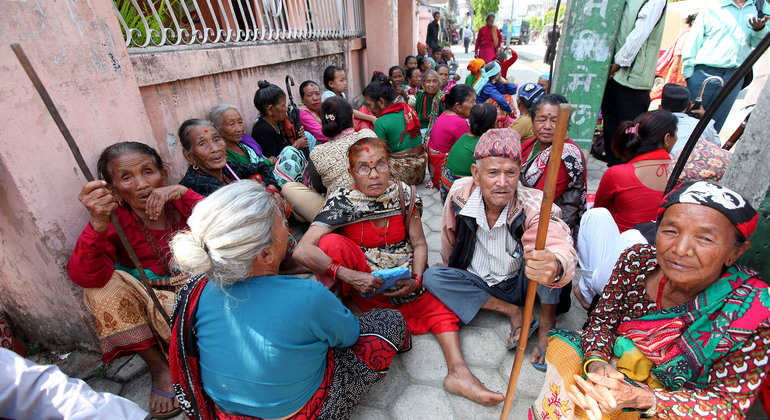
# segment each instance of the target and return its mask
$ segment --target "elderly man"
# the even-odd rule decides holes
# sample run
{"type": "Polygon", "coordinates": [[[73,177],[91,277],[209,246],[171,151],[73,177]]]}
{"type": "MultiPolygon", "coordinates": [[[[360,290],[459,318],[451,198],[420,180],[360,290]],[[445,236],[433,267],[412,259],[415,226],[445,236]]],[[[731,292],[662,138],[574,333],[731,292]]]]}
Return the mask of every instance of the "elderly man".
{"type": "MultiPolygon", "coordinates": [[[[559,219],[560,211],[555,205],[552,212],[545,249],[538,251],[534,249],[542,197],[541,191],[524,187],[519,183],[521,160],[520,136],[514,131],[509,129],[493,129],[482,135],[475,149],[474,156],[476,163],[471,166],[472,177],[461,178],[455,182],[447,197],[442,220],[442,242],[441,253],[445,266],[433,266],[424,273],[424,286],[456,314],[463,323],[469,323],[482,308],[506,314],[512,324],[507,349],[516,349],[521,332],[522,312],[519,306],[523,304],[529,279],[538,282],[538,295],[541,301],[540,332],[537,345],[532,354],[533,365],[540,370],[545,370],[544,357],[548,331],[554,327],[560,288],[570,282],[574,276],[577,258],[567,225],[559,219]]],[[[528,329],[532,333],[539,325],[536,320],[528,329]]]]}

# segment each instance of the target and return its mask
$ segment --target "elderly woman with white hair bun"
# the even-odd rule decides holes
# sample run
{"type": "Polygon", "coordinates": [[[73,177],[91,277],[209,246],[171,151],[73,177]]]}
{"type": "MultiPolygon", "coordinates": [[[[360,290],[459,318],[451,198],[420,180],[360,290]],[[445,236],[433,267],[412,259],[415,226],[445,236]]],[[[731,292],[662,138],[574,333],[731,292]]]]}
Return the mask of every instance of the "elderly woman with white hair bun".
{"type": "Polygon", "coordinates": [[[170,352],[170,363],[178,397],[188,416],[196,419],[240,416],[273,419],[319,418],[347,419],[355,405],[386,372],[395,353],[409,349],[409,337],[403,317],[397,310],[374,310],[357,318],[321,283],[278,274],[278,268],[286,251],[287,231],[279,210],[269,191],[255,181],[240,181],[221,188],[199,203],[188,220],[189,230],[175,235],[171,246],[177,266],[192,277],[180,292],[175,311],[170,352]]]}

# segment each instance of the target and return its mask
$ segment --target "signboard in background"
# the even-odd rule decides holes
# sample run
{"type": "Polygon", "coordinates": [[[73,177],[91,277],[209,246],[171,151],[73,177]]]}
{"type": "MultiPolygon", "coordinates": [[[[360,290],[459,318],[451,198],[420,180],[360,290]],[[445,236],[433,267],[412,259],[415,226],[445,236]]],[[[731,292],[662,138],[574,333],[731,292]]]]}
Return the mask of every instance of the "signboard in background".
{"type": "Polygon", "coordinates": [[[568,137],[575,141],[581,148],[588,149],[592,143],[600,110],[612,58],[612,51],[620,21],[624,0],[587,0],[579,2],[568,2],[556,59],[552,92],[564,95],[572,105],[572,111],[568,137]]]}

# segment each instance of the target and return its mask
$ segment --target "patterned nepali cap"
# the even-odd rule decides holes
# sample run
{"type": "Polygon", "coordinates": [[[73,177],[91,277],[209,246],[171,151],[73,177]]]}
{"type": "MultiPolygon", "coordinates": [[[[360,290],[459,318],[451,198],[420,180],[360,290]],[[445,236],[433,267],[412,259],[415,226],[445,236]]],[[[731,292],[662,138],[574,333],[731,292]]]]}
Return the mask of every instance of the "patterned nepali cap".
{"type": "Polygon", "coordinates": [[[507,128],[501,129],[490,129],[481,136],[475,148],[474,155],[474,159],[478,160],[489,157],[503,157],[512,159],[521,164],[521,140],[520,136],[515,130],[507,128]]]}
{"type": "Polygon", "coordinates": [[[720,185],[704,181],[690,181],[682,184],[665,196],[658,210],[657,222],[659,224],[667,208],[675,204],[683,203],[704,205],[720,212],[728,218],[743,236],[746,240],[756,228],[758,217],[757,211],[738,193],[720,185]]]}

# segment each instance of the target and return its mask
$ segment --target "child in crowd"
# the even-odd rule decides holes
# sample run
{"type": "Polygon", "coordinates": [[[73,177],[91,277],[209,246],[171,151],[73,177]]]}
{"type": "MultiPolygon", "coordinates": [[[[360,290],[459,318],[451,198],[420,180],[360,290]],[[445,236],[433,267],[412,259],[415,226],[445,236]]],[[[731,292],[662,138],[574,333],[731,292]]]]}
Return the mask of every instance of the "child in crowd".
{"type": "Polygon", "coordinates": [[[510,48],[502,49],[495,60],[500,64],[501,69],[500,73],[503,78],[507,79],[507,73],[509,68],[514,64],[518,57],[515,51],[510,48]],[[507,58],[506,50],[511,52],[511,57],[507,58]]]}
{"type": "Polygon", "coordinates": [[[442,48],[437,46],[432,50],[431,59],[432,69],[436,70],[435,69],[436,65],[440,63],[442,60],[442,48]]]}
{"type": "Polygon", "coordinates": [[[410,55],[405,58],[404,63],[404,68],[406,69],[413,68],[417,68],[418,66],[418,62],[417,57],[413,56],[414,55],[410,55]]]}
{"type": "MultiPolygon", "coordinates": [[[[324,86],[327,90],[322,94],[322,101],[334,96],[339,96],[346,99],[347,79],[345,71],[340,67],[332,65],[326,68],[323,75],[323,80],[324,86]]],[[[354,111],[354,118],[372,123],[373,124],[376,120],[375,116],[365,114],[359,111],[354,111]]]]}
{"type": "Polygon", "coordinates": [[[456,73],[458,68],[459,68],[459,64],[455,58],[453,53],[450,47],[444,47],[441,54],[443,64],[447,65],[449,69],[449,73],[450,77],[456,81],[460,81],[460,76],[456,73]]]}
{"type": "Polygon", "coordinates": [[[406,90],[408,95],[415,96],[417,92],[421,90],[421,72],[416,68],[410,68],[406,70],[406,90]]]}

